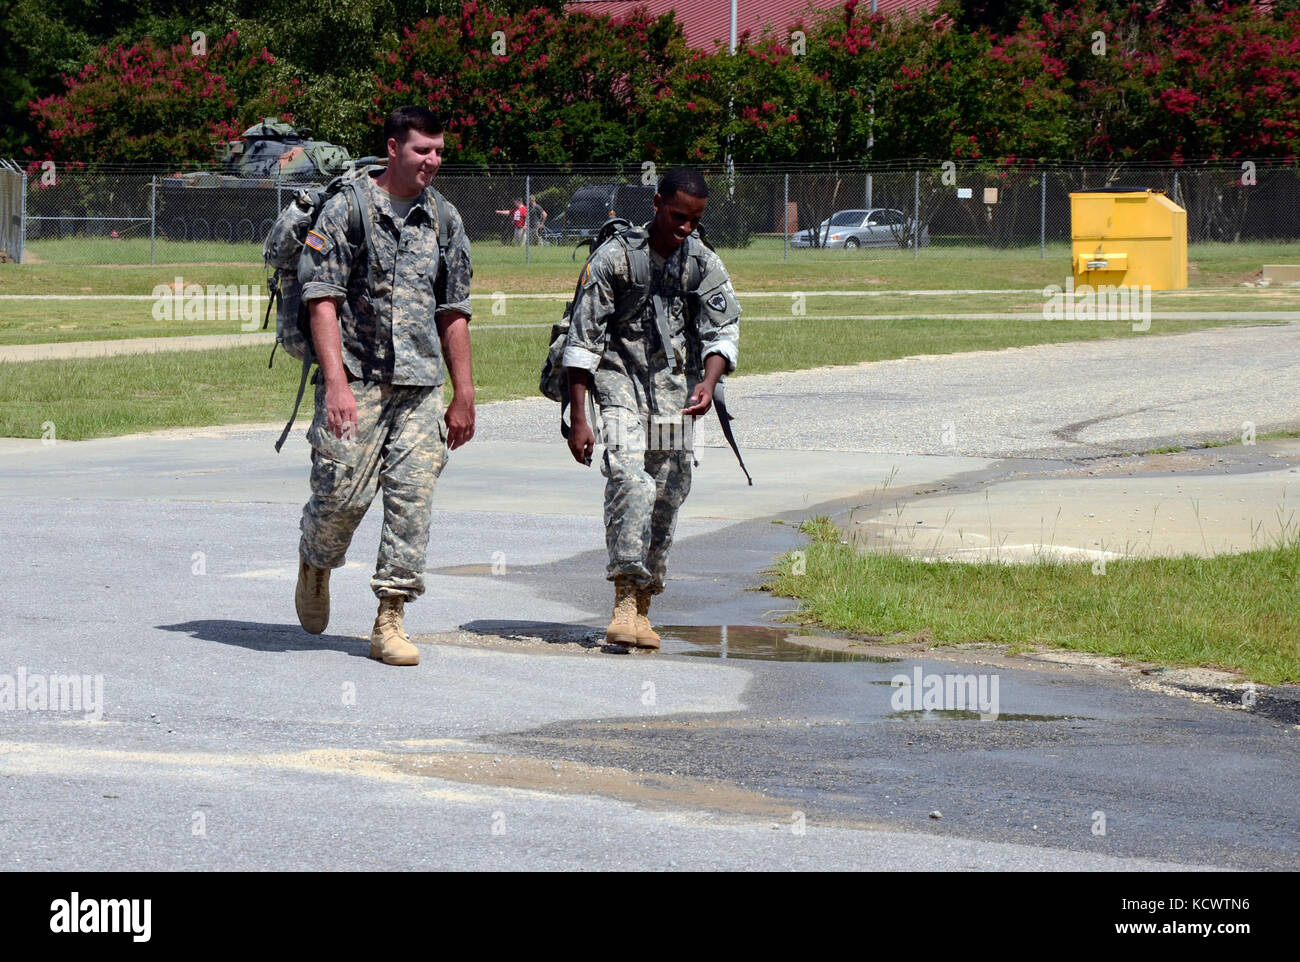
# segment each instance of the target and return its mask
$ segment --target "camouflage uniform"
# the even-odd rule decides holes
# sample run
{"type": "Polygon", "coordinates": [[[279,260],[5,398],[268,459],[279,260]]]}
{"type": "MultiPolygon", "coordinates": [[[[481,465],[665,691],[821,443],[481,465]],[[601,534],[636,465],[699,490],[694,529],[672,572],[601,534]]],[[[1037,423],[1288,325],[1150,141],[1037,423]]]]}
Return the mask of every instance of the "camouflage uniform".
{"type": "Polygon", "coordinates": [[[459,213],[448,203],[450,243],[440,266],[435,202],[426,190],[403,219],[394,215],[387,195],[365,177],[374,250],[366,253],[364,264],[356,264],[348,233],[347,191],[341,192],[326,204],[304,248],[300,272],[303,300],[343,297],[339,310],[343,361],[357,405],[356,435],[340,439],[329,432],[323,378],[317,375],[314,419],[307,436],[312,448],[311,498],[302,511],[300,556],[314,568],[342,567],[351,538],[379,487],[383,487],[384,525],[372,588],[378,596],[402,595],[411,600],[424,592],[423,576],[434,485],[447,459],[442,387],[445,374],[435,317],[454,310],[469,316],[470,248],[459,213]]]}
{"type": "Polygon", "coordinates": [[[703,359],[714,353],[726,359],[726,374],[734,371],[737,359],[739,306],[722,260],[692,236],[664,261],[648,250],[648,234],[642,229],[628,239],[633,246],[644,245],[651,257],[650,294],[641,310],[626,318],[619,313],[629,299],[636,303],[626,253],[617,238],[600,247],[584,270],[581,295],[575,305],[564,353],[564,365],[592,371],[605,449],[600,469],[607,479],[604,508],[610,581],[623,576],[656,594],[662,591],[678,511],[690,490],[693,457],[690,420],[680,416],[703,373],[703,359]],[[677,371],[672,371],[656,325],[654,301],[661,297],[677,371]],[[700,260],[698,296],[683,289],[690,256],[700,260]]]}

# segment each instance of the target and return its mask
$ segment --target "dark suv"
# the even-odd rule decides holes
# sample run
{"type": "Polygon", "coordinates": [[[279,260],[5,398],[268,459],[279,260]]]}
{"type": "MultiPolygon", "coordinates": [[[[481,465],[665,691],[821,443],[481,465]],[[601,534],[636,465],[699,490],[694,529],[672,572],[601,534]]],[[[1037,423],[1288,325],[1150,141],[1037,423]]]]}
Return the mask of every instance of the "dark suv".
{"type": "Polygon", "coordinates": [[[609,218],[615,216],[622,217],[637,225],[643,224],[651,219],[656,188],[652,186],[608,183],[587,185],[580,188],[573,194],[564,212],[558,217],[547,221],[542,232],[547,240],[557,242],[575,242],[594,235],[609,218]]]}

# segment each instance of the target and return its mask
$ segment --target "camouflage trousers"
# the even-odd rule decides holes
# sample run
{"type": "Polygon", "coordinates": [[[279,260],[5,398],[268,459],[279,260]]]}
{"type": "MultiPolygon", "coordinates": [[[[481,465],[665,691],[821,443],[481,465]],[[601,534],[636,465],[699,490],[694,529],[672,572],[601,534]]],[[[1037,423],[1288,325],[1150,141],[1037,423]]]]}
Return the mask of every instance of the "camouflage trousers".
{"type": "Polygon", "coordinates": [[[668,424],[630,409],[606,405],[601,407],[602,441],[606,444],[601,466],[606,482],[604,510],[608,556],[607,577],[611,580],[622,577],[630,578],[638,588],[648,588],[654,595],[664,590],[668,552],[671,548],[679,510],[691,487],[693,453],[690,449],[690,418],[684,429],[680,421],[668,424]]]}
{"type": "Polygon", "coordinates": [[[447,460],[442,388],[355,381],[351,385],[357,404],[358,422],[354,436],[340,439],[328,431],[323,380],[316,386],[314,419],[307,436],[312,448],[311,498],[304,507],[301,522],[300,556],[311,566],[324,569],[341,568],[354,533],[379,489],[383,491],[384,518],[376,568],[370,584],[377,596],[400,595],[412,600],[422,594],[434,486],[447,460]]]}

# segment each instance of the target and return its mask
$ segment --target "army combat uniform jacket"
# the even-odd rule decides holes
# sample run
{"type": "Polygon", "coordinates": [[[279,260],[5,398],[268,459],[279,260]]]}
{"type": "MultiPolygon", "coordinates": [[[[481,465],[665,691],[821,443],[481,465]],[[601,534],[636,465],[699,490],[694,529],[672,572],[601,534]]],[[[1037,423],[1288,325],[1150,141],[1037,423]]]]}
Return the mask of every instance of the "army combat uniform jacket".
{"type": "Polygon", "coordinates": [[[444,262],[440,264],[435,203],[428,190],[420,196],[404,219],[395,218],[388,197],[366,176],[374,251],[364,251],[366,263],[353,266],[353,247],[348,237],[348,195],[342,190],[327,202],[304,245],[302,302],[318,298],[343,298],[339,311],[344,364],[352,378],[400,385],[441,386],[445,377],[436,317],[452,311],[471,316],[469,293],[471,273],[470,247],[459,212],[448,203],[450,235],[444,262]]]}
{"type": "Polygon", "coordinates": [[[651,416],[670,417],[682,411],[695,384],[702,378],[704,358],[715,353],[726,359],[726,374],[733,373],[737,363],[740,308],[722,260],[693,236],[663,261],[649,249],[648,232],[643,229],[630,239],[630,244],[644,247],[651,260],[650,294],[640,312],[630,317],[620,316],[620,309],[633,295],[627,254],[618,239],[609,240],[596,251],[584,270],[581,295],[574,307],[564,354],[564,365],[593,373],[597,404],[614,406],[651,416]],[[655,314],[655,297],[660,298],[670,342],[665,351],[655,314]],[[700,281],[696,292],[686,290],[690,258],[697,259],[700,281]]]}

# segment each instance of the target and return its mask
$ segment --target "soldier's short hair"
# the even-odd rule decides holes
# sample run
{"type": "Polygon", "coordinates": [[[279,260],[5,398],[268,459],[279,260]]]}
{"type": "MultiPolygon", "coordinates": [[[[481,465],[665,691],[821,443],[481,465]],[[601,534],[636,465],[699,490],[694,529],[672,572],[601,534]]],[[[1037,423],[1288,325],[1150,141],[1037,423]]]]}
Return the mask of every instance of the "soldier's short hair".
{"type": "Polygon", "coordinates": [[[393,110],[384,121],[384,143],[393,138],[402,144],[412,129],[431,136],[443,133],[444,129],[441,118],[428,108],[416,105],[406,105],[393,110]]]}
{"type": "Polygon", "coordinates": [[[697,198],[708,198],[709,192],[706,182],[698,170],[688,167],[677,167],[666,173],[659,181],[658,192],[665,202],[671,198],[680,191],[697,198]]]}

